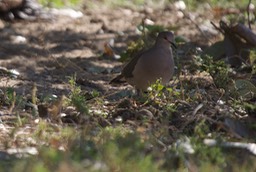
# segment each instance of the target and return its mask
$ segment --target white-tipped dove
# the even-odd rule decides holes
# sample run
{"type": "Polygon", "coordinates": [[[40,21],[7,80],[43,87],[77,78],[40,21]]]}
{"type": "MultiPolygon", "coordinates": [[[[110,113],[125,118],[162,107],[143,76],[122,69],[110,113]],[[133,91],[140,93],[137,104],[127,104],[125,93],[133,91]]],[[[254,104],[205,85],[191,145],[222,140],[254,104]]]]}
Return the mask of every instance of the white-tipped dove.
{"type": "Polygon", "coordinates": [[[160,32],[153,47],[139,54],[132,59],[123,69],[120,75],[114,78],[110,83],[116,83],[120,82],[123,78],[131,85],[135,87],[136,89],[144,91],[152,84],[156,82],[159,78],[163,84],[168,83],[171,79],[174,73],[174,61],[172,51],[170,44],[174,44],[174,34],[171,32],[164,31],[166,32],[160,32]]]}

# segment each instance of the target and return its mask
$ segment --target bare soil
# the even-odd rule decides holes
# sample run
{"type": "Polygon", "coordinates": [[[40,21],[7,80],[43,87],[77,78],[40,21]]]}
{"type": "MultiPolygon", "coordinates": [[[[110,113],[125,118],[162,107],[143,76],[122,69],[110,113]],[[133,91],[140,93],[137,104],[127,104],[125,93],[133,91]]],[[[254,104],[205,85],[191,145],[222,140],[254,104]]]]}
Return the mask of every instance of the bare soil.
{"type": "MultiPolygon", "coordinates": [[[[130,42],[140,37],[137,30],[137,26],[147,19],[152,20],[155,24],[164,26],[166,29],[174,30],[175,34],[183,37],[189,40],[190,44],[182,49],[184,55],[184,61],[190,62],[189,56],[196,46],[206,47],[222,37],[211,25],[209,21],[219,22],[219,16],[215,16],[214,11],[203,15],[198,12],[191,12],[185,15],[170,5],[160,9],[156,9],[148,7],[141,9],[118,8],[86,9],[83,10],[83,17],[75,19],[67,16],[55,16],[49,20],[43,20],[39,19],[35,21],[16,20],[12,22],[0,21],[0,66],[5,68],[17,70],[20,74],[18,77],[11,77],[3,72],[0,81],[0,88],[3,92],[3,98],[9,86],[14,89],[17,97],[21,95],[25,100],[30,101],[35,84],[37,89],[37,97],[41,102],[46,97],[53,94],[59,97],[63,95],[68,96],[71,92],[69,83],[70,77],[76,75],[76,79],[77,85],[81,87],[82,91],[89,93],[94,90],[99,92],[102,103],[92,100],[88,101],[88,106],[92,114],[103,113],[107,113],[107,116],[111,115],[111,119],[107,120],[99,116],[96,122],[103,126],[111,125],[113,118],[121,116],[128,127],[135,128],[140,125],[149,125],[144,124],[140,121],[133,121],[129,119],[140,119],[137,114],[142,114],[151,119],[161,115],[167,113],[160,105],[139,105],[131,99],[127,100],[127,91],[134,90],[131,86],[124,84],[117,86],[108,83],[121,69],[123,63],[112,57],[103,56],[105,43],[115,40],[113,46],[118,55],[125,50],[130,42]],[[25,41],[19,38],[24,36],[25,41]]],[[[179,100],[173,102],[177,104],[177,112],[173,114],[168,130],[173,134],[173,141],[176,133],[189,132],[190,128],[188,126],[196,123],[204,118],[213,128],[222,130],[224,126],[218,126],[218,120],[222,118],[221,113],[231,111],[229,105],[221,105],[216,102],[223,97],[223,92],[214,86],[212,79],[209,75],[200,74],[200,75],[189,74],[183,84],[192,87],[196,91],[190,93],[197,101],[188,102],[179,100]],[[201,116],[195,116],[200,111],[201,116]]],[[[28,116],[32,115],[31,109],[16,109],[10,104],[5,105],[3,102],[0,112],[2,116],[8,116],[8,124],[12,124],[11,119],[17,114],[24,113],[28,116]]],[[[161,122],[157,119],[149,124],[154,128],[161,128],[161,122]]],[[[3,138],[7,135],[2,132],[1,137],[3,138]]],[[[244,114],[238,112],[235,114],[244,114]]]]}
{"type": "MultiPolygon", "coordinates": [[[[170,6],[165,9],[158,9],[146,8],[142,10],[134,10],[125,8],[84,10],[84,14],[82,18],[75,19],[65,16],[58,16],[51,20],[46,20],[28,21],[20,20],[8,23],[2,21],[0,24],[1,31],[0,38],[1,39],[0,46],[1,51],[0,58],[0,65],[9,69],[14,69],[20,72],[20,77],[13,79],[2,77],[0,84],[2,88],[6,88],[7,86],[14,87],[17,92],[25,95],[31,92],[32,84],[36,83],[39,94],[67,94],[69,91],[67,78],[76,74],[77,78],[81,78],[93,84],[84,84],[85,89],[95,89],[103,94],[110,93],[118,89],[107,84],[114,75],[112,70],[121,64],[118,60],[101,57],[104,52],[104,44],[109,42],[110,40],[114,40],[114,47],[120,53],[125,50],[129,42],[138,38],[139,36],[136,31],[137,27],[146,18],[152,20],[155,24],[162,25],[167,28],[175,28],[175,34],[185,36],[192,41],[196,41],[200,40],[199,44],[208,43],[210,39],[206,40],[192,22],[185,18],[178,17],[178,11],[174,9],[170,6]],[[18,35],[23,37],[27,40],[21,43],[18,39],[18,35]]],[[[119,67],[114,73],[120,71],[119,67]]]]}

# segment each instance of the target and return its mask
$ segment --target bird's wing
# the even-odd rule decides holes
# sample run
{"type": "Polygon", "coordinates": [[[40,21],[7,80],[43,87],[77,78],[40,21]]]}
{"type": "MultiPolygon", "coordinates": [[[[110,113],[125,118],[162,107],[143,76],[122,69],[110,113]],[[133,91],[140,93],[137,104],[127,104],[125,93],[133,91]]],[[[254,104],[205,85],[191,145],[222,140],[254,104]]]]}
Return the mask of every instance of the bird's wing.
{"type": "Polygon", "coordinates": [[[127,82],[125,80],[121,80],[125,77],[121,74],[112,79],[109,83],[112,84],[114,84],[117,83],[115,84],[127,82]]]}
{"type": "Polygon", "coordinates": [[[137,54],[136,54],[134,58],[132,58],[132,60],[126,64],[122,71],[122,74],[120,74],[124,76],[123,77],[129,78],[133,77],[133,74],[132,74],[135,67],[138,61],[141,57],[146,51],[144,50],[139,51],[137,54]]]}
{"type": "Polygon", "coordinates": [[[130,60],[132,61],[130,61],[126,64],[122,70],[121,74],[112,79],[109,83],[111,84],[118,83],[122,83],[127,82],[123,79],[125,78],[129,78],[133,77],[133,74],[132,73],[134,69],[136,64],[139,59],[143,54],[145,51],[146,50],[142,50],[137,53],[136,53],[135,57],[130,60]]]}

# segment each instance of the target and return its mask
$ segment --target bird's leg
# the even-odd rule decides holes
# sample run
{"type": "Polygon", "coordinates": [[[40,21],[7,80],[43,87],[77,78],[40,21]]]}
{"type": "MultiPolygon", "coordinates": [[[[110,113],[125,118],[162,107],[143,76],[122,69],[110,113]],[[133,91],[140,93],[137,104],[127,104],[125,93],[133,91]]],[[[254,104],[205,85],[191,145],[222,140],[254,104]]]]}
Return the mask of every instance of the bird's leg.
{"type": "Polygon", "coordinates": [[[141,97],[143,93],[142,92],[140,89],[136,89],[136,96],[141,97]]]}

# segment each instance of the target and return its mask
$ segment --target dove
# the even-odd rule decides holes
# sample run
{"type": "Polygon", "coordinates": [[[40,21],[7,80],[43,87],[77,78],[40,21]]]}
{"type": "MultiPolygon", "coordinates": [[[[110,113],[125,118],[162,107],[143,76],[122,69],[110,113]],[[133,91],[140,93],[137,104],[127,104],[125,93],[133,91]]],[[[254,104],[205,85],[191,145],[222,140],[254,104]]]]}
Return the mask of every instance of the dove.
{"type": "Polygon", "coordinates": [[[174,60],[172,50],[170,45],[176,46],[174,42],[174,36],[173,32],[165,31],[159,33],[156,39],[155,43],[152,47],[145,51],[140,53],[136,56],[129,62],[125,66],[122,71],[120,75],[111,80],[110,83],[120,83],[123,79],[131,85],[135,87],[136,90],[146,91],[149,86],[154,83],[159,79],[163,85],[167,84],[172,78],[174,73],[174,60]]]}

